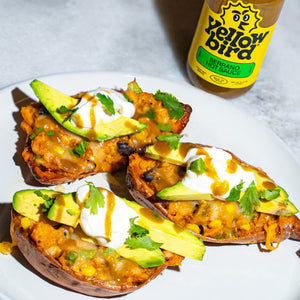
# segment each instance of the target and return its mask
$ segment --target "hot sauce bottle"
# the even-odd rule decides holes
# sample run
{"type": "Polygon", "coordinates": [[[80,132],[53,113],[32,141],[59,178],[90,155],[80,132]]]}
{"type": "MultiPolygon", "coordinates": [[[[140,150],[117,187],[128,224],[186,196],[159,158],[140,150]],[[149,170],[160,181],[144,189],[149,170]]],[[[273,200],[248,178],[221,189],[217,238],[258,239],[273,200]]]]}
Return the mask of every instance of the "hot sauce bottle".
{"type": "Polygon", "coordinates": [[[187,68],[187,72],[190,79],[194,85],[204,90],[225,98],[231,98],[236,97],[244,93],[250,89],[256,80],[282,7],[284,0],[204,0],[202,11],[200,17],[188,55],[187,68]]]}

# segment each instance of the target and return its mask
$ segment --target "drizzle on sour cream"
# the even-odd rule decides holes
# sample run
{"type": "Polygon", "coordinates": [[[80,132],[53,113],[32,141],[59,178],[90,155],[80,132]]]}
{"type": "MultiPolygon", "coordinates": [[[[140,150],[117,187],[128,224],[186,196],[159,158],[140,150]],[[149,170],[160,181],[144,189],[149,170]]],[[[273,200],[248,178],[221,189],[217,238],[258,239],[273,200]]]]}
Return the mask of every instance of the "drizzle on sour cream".
{"type": "Polygon", "coordinates": [[[214,147],[203,147],[201,148],[191,148],[188,152],[184,159],[187,163],[187,171],[185,176],[182,181],[183,185],[201,193],[206,194],[212,194],[219,197],[224,198],[228,197],[231,189],[243,182],[243,190],[246,190],[252,181],[255,181],[255,176],[251,170],[236,163],[231,154],[221,149],[214,147]],[[197,174],[190,169],[191,163],[200,158],[204,161],[207,170],[201,174],[197,174]]]}
{"type": "Polygon", "coordinates": [[[122,93],[116,91],[111,89],[104,89],[100,88],[91,92],[83,94],[81,99],[77,106],[73,109],[76,109],[75,113],[72,116],[71,121],[74,126],[84,129],[90,129],[96,127],[100,123],[108,123],[122,116],[129,118],[133,117],[135,113],[135,107],[133,104],[126,100],[122,93]],[[105,96],[110,98],[113,102],[115,113],[113,114],[109,112],[105,105],[100,102],[96,94],[101,94],[105,96]]]}

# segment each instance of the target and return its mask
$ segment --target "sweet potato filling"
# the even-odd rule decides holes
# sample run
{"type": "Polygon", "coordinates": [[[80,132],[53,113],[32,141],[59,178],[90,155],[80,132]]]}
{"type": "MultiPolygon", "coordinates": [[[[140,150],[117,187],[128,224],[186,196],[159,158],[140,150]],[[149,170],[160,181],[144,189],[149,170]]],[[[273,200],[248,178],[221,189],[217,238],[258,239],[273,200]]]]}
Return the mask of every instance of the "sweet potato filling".
{"type": "Polygon", "coordinates": [[[279,217],[274,215],[260,213],[256,213],[251,216],[243,214],[240,209],[238,203],[218,200],[208,201],[203,200],[191,201],[164,201],[155,196],[157,193],[164,188],[175,184],[182,179],[185,172],[183,168],[169,163],[151,159],[136,153],[130,156],[128,171],[133,179],[134,185],[132,188],[137,190],[147,199],[160,207],[166,215],[173,221],[198,234],[217,239],[232,239],[253,236],[258,232],[269,232],[270,243],[277,241],[280,232],[279,217]]]}
{"type": "Polygon", "coordinates": [[[179,133],[185,126],[188,121],[191,110],[189,106],[185,106],[186,113],[182,118],[178,120],[170,118],[168,111],[163,105],[162,101],[156,100],[153,94],[147,93],[143,93],[137,94],[131,91],[126,91],[128,96],[134,104],[137,109],[133,118],[147,124],[147,128],[141,132],[133,134],[129,136],[120,137],[102,142],[94,141],[90,141],[82,155],[75,155],[73,150],[81,144],[85,139],[70,132],[57,123],[41,104],[35,102],[26,107],[22,107],[21,112],[23,118],[22,129],[27,133],[30,138],[27,146],[22,153],[23,158],[29,165],[36,177],[44,183],[57,184],[67,181],[73,181],[79,178],[94,174],[101,172],[113,172],[126,166],[128,160],[127,157],[132,153],[138,151],[142,151],[145,146],[155,142],[155,138],[164,132],[159,129],[159,124],[169,124],[170,128],[169,132],[179,133]],[[151,118],[146,113],[150,111],[154,112],[151,118]]]}
{"type": "MultiPolygon", "coordinates": [[[[100,280],[104,280],[114,285],[123,285],[129,287],[139,285],[146,281],[156,272],[156,268],[143,268],[133,261],[124,258],[117,254],[116,250],[97,245],[89,241],[80,230],[64,225],[55,227],[44,221],[36,222],[20,215],[19,214],[15,220],[15,226],[19,226],[25,231],[28,237],[42,253],[55,260],[58,265],[64,270],[70,273],[95,283],[100,280]]],[[[172,266],[179,265],[184,258],[164,250],[166,266],[172,266]]]]}

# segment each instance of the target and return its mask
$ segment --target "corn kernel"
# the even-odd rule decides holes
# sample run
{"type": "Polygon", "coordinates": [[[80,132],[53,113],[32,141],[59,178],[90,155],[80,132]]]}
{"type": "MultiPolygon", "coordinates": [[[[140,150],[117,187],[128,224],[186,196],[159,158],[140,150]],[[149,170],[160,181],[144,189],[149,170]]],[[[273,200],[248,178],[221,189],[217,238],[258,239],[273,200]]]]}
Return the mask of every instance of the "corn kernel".
{"type": "Polygon", "coordinates": [[[22,217],[21,222],[22,229],[23,227],[25,230],[29,228],[31,222],[30,222],[29,218],[25,217],[22,217]]]}
{"type": "Polygon", "coordinates": [[[251,228],[249,223],[241,225],[241,227],[240,228],[244,230],[249,231],[250,229],[251,228]]]}
{"type": "Polygon", "coordinates": [[[89,277],[93,277],[96,271],[96,269],[91,265],[85,265],[81,267],[81,269],[80,273],[84,275],[89,277]]]}
{"type": "Polygon", "coordinates": [[[200,233],[200,229],[198,225],[189,223],[186,225],[186,228],[198,234],[200,233]]]}
{"type": "Polygon", "coordinates": [[[214,228],[223,226],[222,225],[222,224],[220,220],[214,220],[212,221],[208,224],[209,228],[214,228]]]}
{"type": "Polygon", "coordinates": [[[15,243],[11,242],[7,242],[5,241],[0,243],[0,253],[6,255],[11,254],[14,246],[15,246],[15,243]]]}

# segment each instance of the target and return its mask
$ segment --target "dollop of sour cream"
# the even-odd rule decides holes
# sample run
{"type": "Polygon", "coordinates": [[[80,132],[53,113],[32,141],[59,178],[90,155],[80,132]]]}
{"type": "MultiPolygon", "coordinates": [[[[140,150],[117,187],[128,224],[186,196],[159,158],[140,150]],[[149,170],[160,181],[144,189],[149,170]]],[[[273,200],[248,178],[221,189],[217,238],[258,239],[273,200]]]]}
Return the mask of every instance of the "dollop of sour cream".
{"type": "Polygon", "coordinates": [[[83,95],[78,105],[73,108],[78,110],[72,115],[71,121],[74,126],[79,127],[83,129],[90,129],[96,127],[100,122],[107,123],[112,121],[122,116],[129,118],[133,117],[135,113],[135,106],[130,102],[126,100],[122,93],[112,89],[104,89],[100,88],[91,92],[83,94],[83,95]],[[115,114],[111,114],[107,109],[101,102],[97,96],[99,93],[110,98],[113,102],[115,114]]]}
{"type": "MultiPolygon", "coordinates": [[[[103,189],[102,193],[104,197],[105,206],[102,208],[98,207],[98,214],[92,214],[90,208],[83,208],[80,217],[80,224],[83,231],[89,236],[97,240],[101,245],[115,249],[123,245],[126,239],[129,235],[130,221],[128,219],[138,217],[137,213],[125,203],[122,199],[108,191],[103,189]],[[110,233],[110,237],[106,236],[109,231],[110,233]]],[[[78,204],[82,204],[89,196],[90,188],[88,184],[78,188],[76,195],[78,204]]]]}
{"type": "Polygon", "coordinates": [[[223,198],[228,197],[231,189],[243,182],[243,186],[242,191],[245,191],[253,180],[256,184],[254,175],[252,171],[236,163],[231,154],[221,149],[213,147],[203,147],[199,152],[199,148],[191,148],[185,157],[185,161],[187,162],[187,169],[186,174],[182,181],[182,184],[189,188],[204,194],[211,194],[223,198]],[[190,169],[192,163],[201,157],[207,169],[202,174],[198,174],[190,169]]]}

